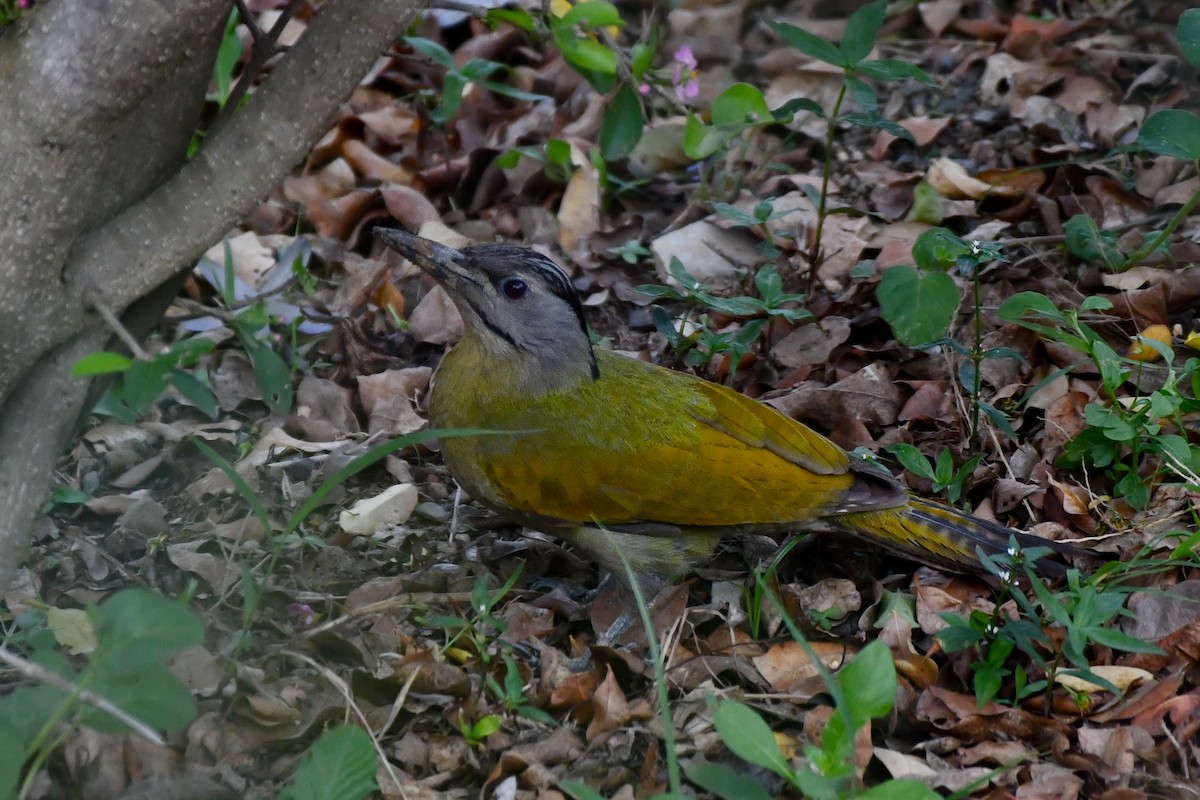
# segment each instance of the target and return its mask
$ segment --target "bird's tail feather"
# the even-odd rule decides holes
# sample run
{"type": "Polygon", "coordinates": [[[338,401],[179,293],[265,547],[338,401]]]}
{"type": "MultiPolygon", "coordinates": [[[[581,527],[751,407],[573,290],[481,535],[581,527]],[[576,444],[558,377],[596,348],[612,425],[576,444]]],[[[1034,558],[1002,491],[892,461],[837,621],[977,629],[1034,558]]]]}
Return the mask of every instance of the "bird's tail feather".
{"type": "MultiPolygon", "coordinates": [[[[832,520],[842,528],[907,557],[929,565],[961,572],[978,573],[984,571],[977,554],[977,547],[992,556],[1004,553],[1010,548],[1010,537],[1014,537],[1021,548],[1043,545],[1063,553],[1072,552],[1074,548],[1019,531],[922,498],[910,496],[905,506],[840,515],[832,520]]],[[[1050,574],[1064,572],[1064,567],[1056,562],[1043,560],[1038,563],[1038,570],[1050,574]]]]}

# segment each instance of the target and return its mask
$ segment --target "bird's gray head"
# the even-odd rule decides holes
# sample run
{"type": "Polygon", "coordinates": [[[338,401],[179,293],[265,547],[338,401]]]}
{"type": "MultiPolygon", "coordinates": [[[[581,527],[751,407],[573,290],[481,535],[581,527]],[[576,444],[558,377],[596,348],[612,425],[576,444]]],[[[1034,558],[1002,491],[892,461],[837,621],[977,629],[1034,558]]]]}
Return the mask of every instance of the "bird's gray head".
{"type": "Polygon", "coordinates": [[[596,379],[599,375],[578,296],[563,270],[546,257],[529,248],[499,243],[474,245],[458,250],[394,229],[376,229],[378,238],[434,277],[448,292],[464,318],[465,335],[476,339],[478,344],[496,356],[498,365],[503,365],[515,356],[551,379],[567,380],[585,375],[596,379]]]}

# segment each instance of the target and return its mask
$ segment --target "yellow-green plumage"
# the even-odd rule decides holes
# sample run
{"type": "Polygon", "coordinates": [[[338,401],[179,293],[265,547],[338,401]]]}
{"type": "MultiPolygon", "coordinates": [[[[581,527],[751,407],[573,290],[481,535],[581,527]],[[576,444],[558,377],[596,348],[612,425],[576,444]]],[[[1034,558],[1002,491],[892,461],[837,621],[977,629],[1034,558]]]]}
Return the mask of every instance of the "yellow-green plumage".
{"type": "Polygon", "coordinates": [[[621,554],[629,560],[646,590],[685,572],[710,553],[723,534],[744,531],[818,530],[850,532],[923,562],[963,571],[978,571],[977,545],[995,553],[1007,547],[1010,530],[951,508],[910,496],[891,475],[850,455],[819,434],[767,406],[723,386],[589,346],[577,298],[561,270],[533,251],[507,245],[480,245],[456,251],[399,231],[380,231],[380,238],[438,279],[463,313],[464,339],[444,357],[436,375],[429,406],[431,425],[437,428],[479,428],[499,434],[447,439],[442,444],[446,465],[467,492],[494,509],[574,543],[621,577],[621,554]]]}

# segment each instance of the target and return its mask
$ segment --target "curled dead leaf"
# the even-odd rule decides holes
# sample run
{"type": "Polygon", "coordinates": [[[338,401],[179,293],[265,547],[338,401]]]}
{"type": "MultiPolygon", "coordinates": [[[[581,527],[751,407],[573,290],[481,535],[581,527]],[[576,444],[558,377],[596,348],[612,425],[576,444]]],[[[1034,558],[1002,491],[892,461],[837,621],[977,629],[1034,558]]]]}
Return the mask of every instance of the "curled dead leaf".
{"type": "MultiPolygon", "coordinates": [[[[1113,665],[1101,665],[1089,668],[1091,672],[1109,681],[1123,693],[1131,687],[1153,679],[1154,675],[1145,670],[1133,667],[1113,665]]],[[[1079,692],[1094,693],[1108,690],[1104,687],[1075,675],[1067,674],[1058,674],[1055,679],[1057,683],[1073,691],[1079,692]]]]}

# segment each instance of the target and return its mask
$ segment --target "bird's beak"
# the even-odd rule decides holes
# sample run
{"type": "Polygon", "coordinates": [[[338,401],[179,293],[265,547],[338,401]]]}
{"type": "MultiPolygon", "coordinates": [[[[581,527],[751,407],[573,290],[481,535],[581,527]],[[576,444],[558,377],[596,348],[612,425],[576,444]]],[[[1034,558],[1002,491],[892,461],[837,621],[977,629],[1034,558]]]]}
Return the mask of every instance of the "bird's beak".
{"type": "Polygon", "coordinates": [[[465,267],[463,254],[458,250],[398,229],[382,227],[376,227],[373,232],[378,239],[440,282],[456,287],[461,286],[464,280],[474,283],[465,267]]]}

